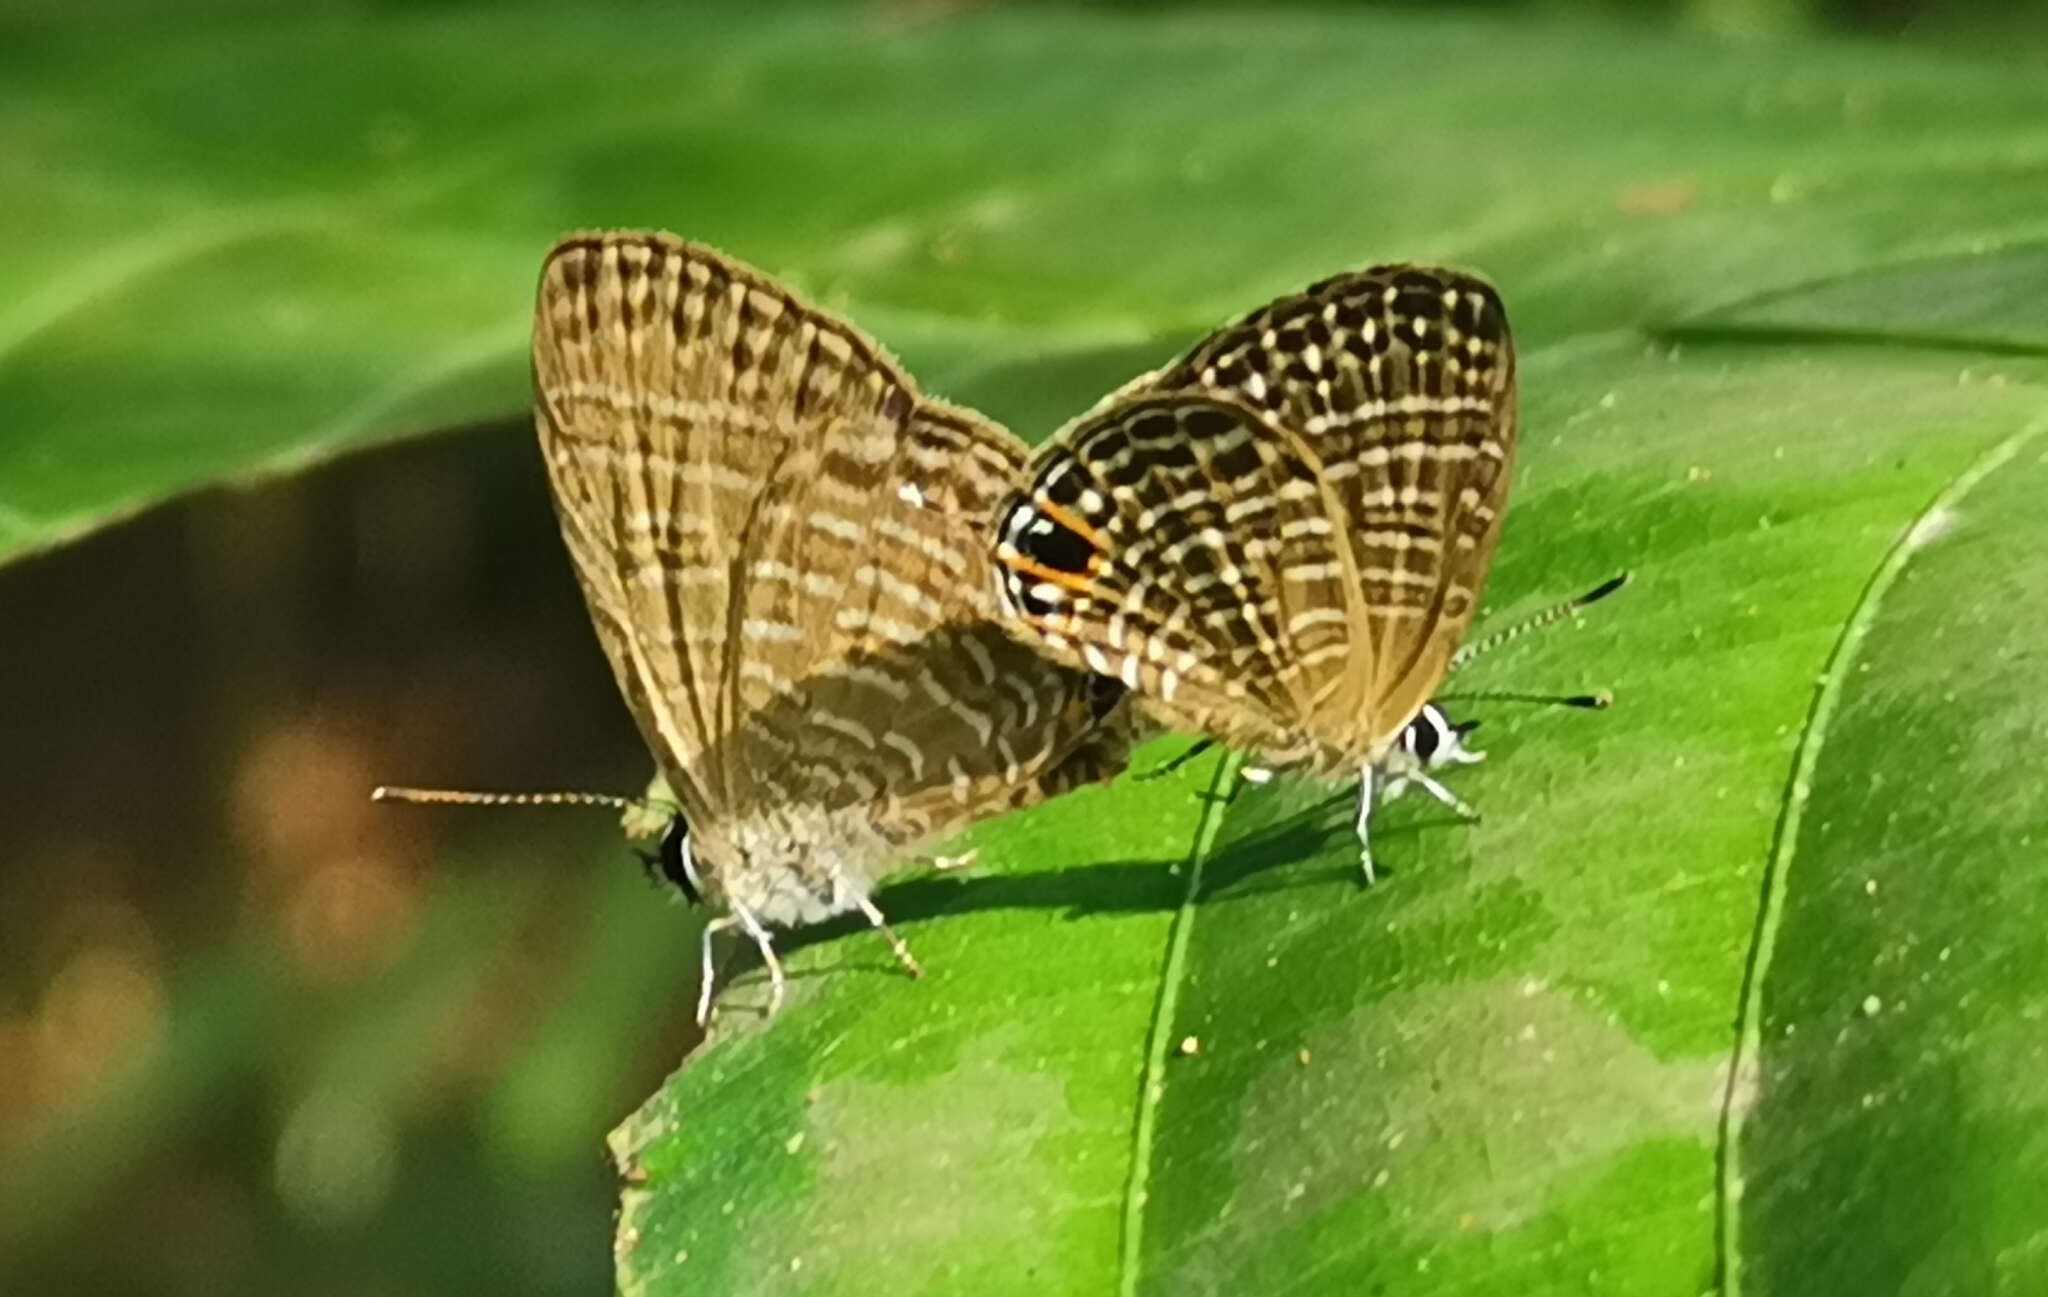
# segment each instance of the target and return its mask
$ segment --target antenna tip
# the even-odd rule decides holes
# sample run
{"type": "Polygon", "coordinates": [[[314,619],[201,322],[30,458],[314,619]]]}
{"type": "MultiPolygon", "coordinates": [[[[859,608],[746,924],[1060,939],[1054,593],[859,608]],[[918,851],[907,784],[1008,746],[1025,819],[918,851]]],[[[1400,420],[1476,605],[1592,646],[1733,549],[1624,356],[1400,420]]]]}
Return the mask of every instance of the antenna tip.
{"type": "Polygon", "coordinates": [[[1604,582],[1583,596],[1580,601],[1581,605],[1593,603],[1610,595],[1628,584],[1632,579],[1632,572],[1624,571],[1604,582]]]}
{"type": "Polygon", "coordinates": [[[380,785],[373,789],[369,798],[374,802],[383,802],[391,799],[392,789],[388,786],[380,785]]]}

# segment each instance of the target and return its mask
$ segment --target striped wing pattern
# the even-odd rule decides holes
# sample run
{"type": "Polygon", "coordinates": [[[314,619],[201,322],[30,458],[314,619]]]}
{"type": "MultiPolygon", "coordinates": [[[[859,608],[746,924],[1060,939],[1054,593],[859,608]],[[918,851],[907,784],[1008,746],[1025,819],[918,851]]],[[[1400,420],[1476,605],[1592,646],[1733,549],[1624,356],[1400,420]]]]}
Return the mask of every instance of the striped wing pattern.
{"type": "Polygon", "coordinates": [[[759,274],[708,249],[654,234],[601,234],[565,239],[543,268],[533,349],[539,433],[562,530],[601,641],[631,711],[689,822],[697,863],[714,893],[769,922],[809,921],[847,907],[888,857],[921,840],[1121,769],[1124,746],[1110,717],[1117,696],[1084,672],[1051,664],[1001,632],[982,523],[1024,477],[1024,451],[1008,434],[975,414],[928,400],[877,344],[759,274]]]}
{"type": "Polygon", "coordinates": [[[1022,633],[1054,657],[1122,679],[1167,720],[1269,756],[1333,773],[1379,759],[1442,681],[1473,614],[1498,536],[1515,451],[1516,385],[1513,344],[1499,295],[1479,277],[1448,270],[1402,264],[1334,277],[1274,302],[1206,339],[1181,360],[1124,388],[1041,450],[1028,488],[1006,501],[995,527],[1005,606],[1022,633]]]}

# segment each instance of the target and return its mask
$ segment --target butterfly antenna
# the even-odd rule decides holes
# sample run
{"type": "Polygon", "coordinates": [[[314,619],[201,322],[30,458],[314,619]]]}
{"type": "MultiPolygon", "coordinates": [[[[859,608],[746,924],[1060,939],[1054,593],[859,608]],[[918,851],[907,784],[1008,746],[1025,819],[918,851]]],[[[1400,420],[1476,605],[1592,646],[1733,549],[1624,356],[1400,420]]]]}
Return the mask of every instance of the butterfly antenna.
{"type": "Polygon", "coordinates": [[[529,793],[513,793],[428,789],[393,786],[379,786],[372,791],[371,799],[378,802],[400,802],[429,805],[506,806],[563,806],[604,807],[621,810],[650,809],[651,804],[641,799],[602,793],[571,791],[529,793]]]}
{"type": "Polygon", "coordinates": [[[1613,697],[1610,691],[1602,690],[1592,694],[1560,695],[1538,694],[1509,691],[1463,691],[1442,693],[1435,696],[1431,702],[1508,702],[1538,705],[1550,705],[1593,710],[1604,710],[1612,705],[1613,697]]]}
{"type": "Polygon", "coordinates": [[[1632,574],[1623,572],[1585,593],[1540,611],[1516,623],[1489,634],[1460,648],[1453,658],[1453,667],[1458,666],[1532,631],[1549,626],[1574,614],[1614,593],[1629,582],[1632,574]]]}
{"type": "Polygon", "coordinates": [[[1134,776],[1139,782],[1148,782],[1167,777],[1204,754],[1215,746],[1215,739],[1202,738],[1168,761],[1134,776]]]}

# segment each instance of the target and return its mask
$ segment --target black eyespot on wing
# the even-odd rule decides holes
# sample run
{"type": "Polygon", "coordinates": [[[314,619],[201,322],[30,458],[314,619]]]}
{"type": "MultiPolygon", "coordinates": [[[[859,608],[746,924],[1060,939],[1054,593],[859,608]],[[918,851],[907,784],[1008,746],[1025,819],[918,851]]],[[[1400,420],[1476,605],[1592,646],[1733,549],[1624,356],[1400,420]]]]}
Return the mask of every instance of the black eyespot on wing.
{"type": "MultiPolygon", "coordinates": [[[[1002,511],[995,531],[999,544],[999,596],[1012,613],[1029,618],[1048,619],[1059,612],[1069,599],[1058,581],[1046,578],[1067,575],[1086,577],[1090,573],[1095,547],[1074,528],[1049,517],[1029,496],[1014,496],[1002,511]]],[[[1071,477],[1070,472],[1053,476],[1071,477]]]]}
{"type": "Polygon", "coordinates": [[[1084,575],[1088,573],[1090,562],[1096,551],[1094,546],[1077,531],[1041,514],[1035,514],[1019,528],[1012,543],[1021,555],[1033,562],[1057,572],[1084,575]]]}

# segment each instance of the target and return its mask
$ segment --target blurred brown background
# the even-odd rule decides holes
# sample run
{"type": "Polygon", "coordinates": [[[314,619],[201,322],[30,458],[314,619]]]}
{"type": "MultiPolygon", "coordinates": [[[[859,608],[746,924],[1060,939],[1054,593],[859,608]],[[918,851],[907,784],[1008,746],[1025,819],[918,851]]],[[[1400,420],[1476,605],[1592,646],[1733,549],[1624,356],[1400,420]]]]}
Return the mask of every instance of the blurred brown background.
{"type": "Polygon", "coordinates": [[[0,570],[0,695],[8,742],[0,745],[0,1079],[0,1153],[7,1161],[0,1243],[20,1267],[7,1291],[598,1292],[608,1286],[612,1180],[601,1138],[689,1046],[695,920],[644,877],[604,812],[443,810],[371,804],[378,781],[638,790],[648,770],[589,628],[557,537],[529,427],[516,419],[341,462],[286,484],[210,491],[64,549],[0,570]],[[113,1218],[124,1236],[110,1247],[99,1223],[113,1218]]]}

